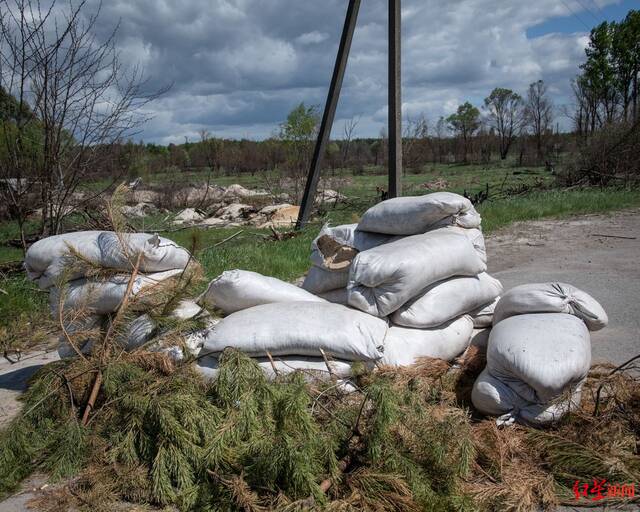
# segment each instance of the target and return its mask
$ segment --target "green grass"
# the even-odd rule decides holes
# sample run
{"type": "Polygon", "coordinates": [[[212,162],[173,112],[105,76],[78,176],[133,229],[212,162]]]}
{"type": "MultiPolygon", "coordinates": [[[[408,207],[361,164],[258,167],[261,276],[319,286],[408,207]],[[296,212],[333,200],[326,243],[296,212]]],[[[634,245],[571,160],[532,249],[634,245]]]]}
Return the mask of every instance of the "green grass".
{"type": "MultiPolygon", "coordinates": [[[[22,259],[23,254],[21,249],[5,245],[8,240],[19,239],[20,237],[20,233],[18,225],[16,222],[5,222],[0,224],[0,264],[2,263],[20,260],[22,259]]],[[[26,229],[35,229],[35,224],[29,223],[26,229]]]]}
{"type": "Polygon", "coordinates": [[[482,205],[479,210],[482,216],[483,233],[487,234],[514,222],[540,219],[545,218],[560,218],[580,214],[605,212],[640,206],[640,190],[597,189],[577,190],[568,190],[555,189],[547,191],[532,193],[527,196],[488,202],[482,205]]]}
{"type": "Polygon", "coordinates": [[[47,300],[47,294],[38,290],[35,285],[22,276],[12,276],[0,280],[0,289],[7,293],[0,292],[0,327],[6,327],[22,313],[37,312],[44,312],[47,300]]]}

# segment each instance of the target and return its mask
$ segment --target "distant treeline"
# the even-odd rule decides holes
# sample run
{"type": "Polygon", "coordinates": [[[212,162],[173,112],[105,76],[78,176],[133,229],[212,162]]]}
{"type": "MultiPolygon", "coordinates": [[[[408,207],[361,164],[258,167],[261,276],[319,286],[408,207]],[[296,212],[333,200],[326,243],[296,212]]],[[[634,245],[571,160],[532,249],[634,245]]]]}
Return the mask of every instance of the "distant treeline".
{"type": "MultiPolygon", "coordinates": [[[[274,138],[262,141],[210,138],[203,141],[178,144],[160,145],[129,142],[104,151],[113,157],[104,160],[104,169],[96,169],[96,175],[111,174],[118,169],[126,170],[129,176],[140,176],[169,171],[211,171],[219,175],[231,175],[241,173],[258,173],[265,170],[287,169],[290,165],[290,143],[274,138]]],[[[466,142],[456,137],[407,137],[403,139],[404,167],[406,172],[418,173],[428,170],[430,163],[489,163],[500,159],[500,138],[490,130],[481,130],[466,142]]],[[[330,173],[345,171],[356,175],[364,173],[370,167],[387,167],[387,139],[382,137],[331,141],[325,155],[323,168],[330,173]]],[[[516,165],[526,165],[535,166],[555,163],[561,154],[575,147],[575,137],[571,134],[548,131],[543,136],[543,151],[539,154],[535,137],[528,134],[514,137],[509,161],[516,165]]]]}

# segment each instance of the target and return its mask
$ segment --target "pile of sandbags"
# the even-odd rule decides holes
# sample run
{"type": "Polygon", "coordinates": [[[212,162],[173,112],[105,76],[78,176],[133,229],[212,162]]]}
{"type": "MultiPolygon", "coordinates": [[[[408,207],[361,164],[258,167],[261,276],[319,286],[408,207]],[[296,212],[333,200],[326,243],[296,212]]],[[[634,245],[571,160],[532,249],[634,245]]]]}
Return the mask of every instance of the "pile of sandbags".
{"type": "MultiPolygon", "coordinates": [[[[51,312],[55,319],[61,321],[68,335],[87,333],[99,327],[108,316],[116,312],[122,303],[129,287],[133,298],[144,300],[145,295],[150,297],[163,287],[170,279],[182,273],[192,259],[189,252],[168,239],[144,233],[119,233],[108,231],[83,231],[48,237],[33,244],[25,255],[25,267],[29,278],[37,283],[40,288],[49,291],[49,301],[51,312]],[[134,269],[138,272],[131,282],[134,269]]],[[[139,346],[152,336],[156,324],[144,315],[132,322],[128,329],[131,334],[123,341],[127,348],[139,346]]],[[[195,304],[180,304],[175,314],[180,319],[193,312],[195,304]]],[[[75,354],[65,335],[61,341],[59,352],[62,357],[75,354]]],[[[88,352],[91,348],[88,335],[87,343],[80,342],[82,352],[88,352]]]]}
{"type": "Polygon", "coordinates": [[[311,268],[300,288],[273,278],[242,270],[229,271],[214,279],[200,299],[200,303],[229,315],[210,331],[205,340],[198,364],[205,375],[216,375],[219,356],[226,347],[233,347],[257,358],[260,365],[271,375],[295,370],[347,376],[354,361],[370,365],[412,365],[420,356],[452,360],[467,348],[474,329],[474,312],[482,324],[491,321],[492,304],[502,291],[501,284],[486,273],[486,255],[479,216],[468,199],[456,194],[440,192],[419,197],[409,197],[385,201],[367,210],[360,223],[334,227],[324,226],[311,245],[311,268]]]}
{"type": "Polygon", "coordinates": [[[390,326],[381,363],[395,365],[411,364],[419,357],[437,357],[451,360],[466,349],[474,327],[483,327],[491,323],[493,304],[502,291],[501,283],[486,273],[486,254],[480,216],[468,199],[454,193],[438,192],[417,197],[406,197],[387,200],[369,209],[358,224],[323,228],[312,244],[311,268],[302,284],[303,288],[332,302],[343,304],[389,321],[390,326]]]}
{"type": "Polygon", "coordinates": [[[591,366],[591,347],[589,333],[607,326],[608,318],[602,306],[588,294],[570,285],[561,283],[524,284],[510,290],[497,302],[487,349],[487,365],[475,382],[472,393],[473,404],[482,413],[499,416],[498,422],[508,424],[516,421],[532,425],[541,425],[554,422],[579,405],[582,386],[591,366]]]}

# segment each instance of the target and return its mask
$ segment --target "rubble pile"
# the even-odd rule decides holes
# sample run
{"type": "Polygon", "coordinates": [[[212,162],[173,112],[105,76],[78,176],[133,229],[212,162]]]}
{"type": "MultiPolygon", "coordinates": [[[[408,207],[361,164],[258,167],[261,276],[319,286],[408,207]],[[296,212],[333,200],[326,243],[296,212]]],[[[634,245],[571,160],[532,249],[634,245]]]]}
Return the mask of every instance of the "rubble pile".
{"type": "MultiPolygon", "coordinates": [[[[293,199],[287,193],[273,194],[261,189],[253,190],[238,184],[233,184],[226,187],[212,185],[184,187],[173,192],[171,200],[182,205],[187,205],[171,218],[175,226],[230,227],[248,225],[260,228],[287,227],[295,225],[300,207],[290,203],[293,199]]],[[[124,217],[140,219],[158,213],[168,213],[168,209],[159,206],[168,201],[161,191],[140,188],[139,184],[129,194],[128,203],[120,209],[124,217]]],[[[315,200],[316,206],[337,204],[346,200],[346,196],[332,189],[326,188],[319,191],[315,200]]]]}

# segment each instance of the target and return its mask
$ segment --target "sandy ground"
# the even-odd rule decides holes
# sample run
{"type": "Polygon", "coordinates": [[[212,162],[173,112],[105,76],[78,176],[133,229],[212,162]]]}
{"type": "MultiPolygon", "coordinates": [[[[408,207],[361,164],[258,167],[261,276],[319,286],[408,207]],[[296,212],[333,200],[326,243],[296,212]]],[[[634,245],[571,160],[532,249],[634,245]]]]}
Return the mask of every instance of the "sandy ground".
{"type": "MultiPolygon", "coordinates": [[[[563,220],[552,220],[518,223],[487,238],[489,272],[502,281],[506,289],[524,283],[558,281],[569,283],[585,290],[598,299],[609,313],[610,325],[606,329],[592,334],[592,342],[594,361],[608,360],[619,364],[640,353],[640,224],[640,209],[605,215],[586,215],[563,220]]],[[[24,356],[20,362],[12,365],[5,360],[0,361],[0,428],[19,412],[20,403],[16,399],[24,389],[28,378],[41,366],[57,359],[56,352],[37,351],[24,356]]],[[[26,501],[41,484],[41,478],[25,483],[21,493],[0,503],[0,512],[24,510],[26,501]]]]}

